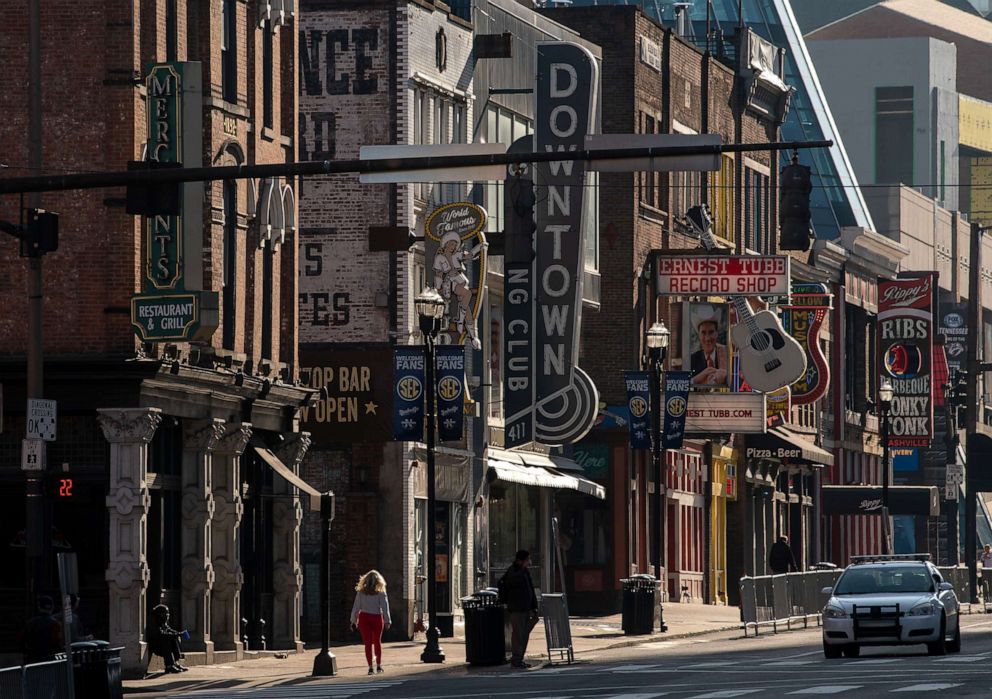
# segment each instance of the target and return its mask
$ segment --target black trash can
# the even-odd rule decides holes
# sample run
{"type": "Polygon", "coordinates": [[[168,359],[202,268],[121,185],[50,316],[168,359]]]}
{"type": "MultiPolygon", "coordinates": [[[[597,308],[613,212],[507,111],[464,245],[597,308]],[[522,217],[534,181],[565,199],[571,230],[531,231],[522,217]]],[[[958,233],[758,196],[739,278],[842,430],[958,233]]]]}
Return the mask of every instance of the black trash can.
{"type": "Polygon", "coordinates": [[[654,630],[655,612],[658,602],[657,593],[658,585],[654,576],[647,574],[639,574],[621,580],[622,586],[622,629],[626,635],[638,635],[651,634],[654,630]]]}
{"type": "Polygon", "coordinates": [[[75,696],[96,699],[123,699],[120,653],[123,647],[111,648],[109,642],[100,640],[71,643],[75,696]]]}
{"type": "Polygon", "coordinates": [[[499,603],[497,590],[485,589],[461,600],[465,618],[466,662],[471,665],[498,665],[504,663],[506,658],[506,649],[504,633],[504,607],[499,603]]]}

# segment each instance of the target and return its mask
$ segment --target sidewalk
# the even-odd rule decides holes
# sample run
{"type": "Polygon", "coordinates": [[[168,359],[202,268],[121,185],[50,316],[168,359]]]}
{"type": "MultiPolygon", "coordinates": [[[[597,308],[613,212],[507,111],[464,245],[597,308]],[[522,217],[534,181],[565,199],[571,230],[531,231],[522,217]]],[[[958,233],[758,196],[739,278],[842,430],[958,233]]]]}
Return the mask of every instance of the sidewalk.
{"type": "MultiPolygon", "coordinates": [[[[354,681],[367,677],[367,666],[362,645],[333,646],[332,651],[337,658],[338,674],[335,678],[310,679],[315,649],[279,658],[271,651],[255,659],[234,663],[191,667],[189,671],[180,675],[157,674],[143,680],[125,680],[124,693],[172,693],[205,690],[241,689],[318,681],[354,681]]],[[[713,632],[740,628],[740,613],[737,607],[666,603],[663,616],[669,629],[668,633],[645,636],[624,636],[619,615],[604,617],[572,617],[571,626],[575,656],[578,661],[588,660],[597,651],[713,632]]],[[[383,644],[385,674],[376,676],[381,679],[431,672],[468,673],[477,670],[465,664],[465,641],[462,627],[456,627],[456,637],[440,639],[447,661],[440,665],[428,665],[419,661],[424,645],[423,640],[383,644]]],[[[547,659],[544,625],[540,621],[531,635],[527,657],[536,667],[547,659]]],[[[502,671],[498,667],[477,668],[482,671],[502,671]]],[[[503,665],[502,669],[510,673],[509,665],[503,665]]]]}

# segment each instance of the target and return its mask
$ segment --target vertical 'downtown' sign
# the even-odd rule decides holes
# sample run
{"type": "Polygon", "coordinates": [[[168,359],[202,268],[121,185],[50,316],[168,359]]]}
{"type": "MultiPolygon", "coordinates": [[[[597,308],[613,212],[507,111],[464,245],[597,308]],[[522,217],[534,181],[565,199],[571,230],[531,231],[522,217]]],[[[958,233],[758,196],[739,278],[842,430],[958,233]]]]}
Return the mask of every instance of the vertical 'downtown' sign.
{"type": "MultiPolygon", "coordinates": [[[[538,163],[534,165],[536,229],[534,265],[506,271],[514,275],[505,293],[526,293],[534,302],[520,305],[521,318],[512,313],[506,325],[507,342],[515,339],[521,344],[508,348],[507,362],[526,361],[530,368],[526,389],[517,383],[514,390],[522,405],[522,409],[506,416],[506,446],[516,446],[531,440],[552,445],[576,442],[590,430],[598,413],[598,391],[588,375],[578,367],[578,345],[582,298],[583,252],[583,217],[586,167],[582,162],[567,160],[538,163]]],[[[540,42],[537,46],[537,66],[534,147],[538,152],[569,152],[583,149],[586,137],[593,130],[599,81],[598,67],[592,54],[582,46],[565,42],[540,42]]],[[[507,381],[517,378],[508,370],[507,381]]]]}
{"type": "Polygon", "coordinates": [[[882,378],[888,378],[895,390],[889,414],[889,446],[929,447],[933,434],[933,393],[932,388],[935,273],[927,272],[914,277],[878,281],[878,327],[877,331],[878,353],[882,378]]]}

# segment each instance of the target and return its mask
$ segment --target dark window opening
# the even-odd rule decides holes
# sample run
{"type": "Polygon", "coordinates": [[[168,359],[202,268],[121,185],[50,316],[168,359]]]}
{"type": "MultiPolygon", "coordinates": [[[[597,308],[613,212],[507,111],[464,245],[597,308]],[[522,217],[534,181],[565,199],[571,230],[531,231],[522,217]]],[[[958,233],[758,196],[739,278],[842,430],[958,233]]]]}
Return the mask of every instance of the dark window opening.
{"type": "Polygon", "coordinates": [[[263,27],[263,69],[263,127],[273,129],[273,34],[270,20],[265,20],[263,27]]]}
{"type": "Polygon", "coordinates": [[[221,53],[222,57],[221,74],[221,83],[223,99],[231,103],[237,103],[237,16],[235,0],[222,0],[222,36],[221,53]]]}
{"type": "Polygon", "coordinates": [[[876,141],[875,157],[876,183],[899,183],[913,185],[913,86],[907,87],[878,87],[875,93],[876,121],[875,125],[876,141]]]}
{"type": "Polygon", "coordinates": [[[237,229],[237,211],[236,204],[237,184],[232,181],[225,181],[223,187],[224,211],[223,292],[223,348],[234,351],[236,319],[237,249],[236,239],[237,229]]]}
{"type": "Polygon", "coordinates": [[[166,57],[167,61],[178,61],[178,29],[177,6],[177,0],[167,0],[165,9],[166,13],[166,57]]]}
{"type": "Polygon", "coordinates": [[[272,343],[272,314],[273,280],[273,261],[274,253],[271,248],[271,240],[269,246],[263,253],[263,286],[261,339],[262,349],[262,358],[270,359],[272,355],[271,347],[272,343]]]}

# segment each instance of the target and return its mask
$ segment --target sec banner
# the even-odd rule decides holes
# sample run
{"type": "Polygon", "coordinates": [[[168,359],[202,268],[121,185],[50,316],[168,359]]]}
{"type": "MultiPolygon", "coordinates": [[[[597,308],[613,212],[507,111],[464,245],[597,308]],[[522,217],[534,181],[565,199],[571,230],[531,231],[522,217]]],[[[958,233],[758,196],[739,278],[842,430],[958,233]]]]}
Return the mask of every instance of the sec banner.
{"type": "Polygon", "coordinates": [[[444,345],[436,347],[436,365],[438,432],[440,441],[459,441],[463,438],[465,355],[464,345],[444,345]]]}
{"type": "Polygon", "coordinates": [[[631,417],[629,429],[629,436],[631,448],[636,449],[651,449],[650,426],[651,415],[650,410],[650,381],[648,372],[638,371],[628,371],[624,373],[628,402],[628,409],[631,417]]]}
{"type": "Polygon", "coordinates": [[[396,346],[394,350],[394,390],[393,413],[393,438],[397,441],[421,441],[424,435],[425,363],[425,355],[424,348],[419,346],[396,346]]]}
{"type": "Polygon", "coordinates": [[[691,372],[683,371],[670,371],[665,374],[665,388],[664,401],[665,405],[663,439],[663,446],[667,449],[681,449],[683,445],[688,404],[691,372]]]}

